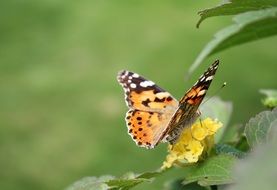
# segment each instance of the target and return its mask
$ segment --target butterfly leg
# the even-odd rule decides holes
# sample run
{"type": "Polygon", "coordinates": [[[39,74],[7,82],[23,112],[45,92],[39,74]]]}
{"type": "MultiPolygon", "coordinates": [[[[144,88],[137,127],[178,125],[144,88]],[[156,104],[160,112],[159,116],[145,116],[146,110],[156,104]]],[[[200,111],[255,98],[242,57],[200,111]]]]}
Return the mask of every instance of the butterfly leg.
{"type": "Polygon", "coordinates": [[[202,120],[201,116],[200,118],[199,116],[199,121],[201,126],[203,127],[202,120]]]}

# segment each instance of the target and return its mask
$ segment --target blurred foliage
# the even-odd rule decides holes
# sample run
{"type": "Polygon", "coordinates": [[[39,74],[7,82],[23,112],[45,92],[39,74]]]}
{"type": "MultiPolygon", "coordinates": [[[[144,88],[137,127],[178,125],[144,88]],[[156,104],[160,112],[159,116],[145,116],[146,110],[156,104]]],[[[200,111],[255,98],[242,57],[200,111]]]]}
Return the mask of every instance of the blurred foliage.
{"type": "Polygon", "coordinates": [[[258,10],[262,9],[271,8],[274,6],[277,6],[277,1],[275,0],[242,0],[244,1],[238,0],[226,0],[228,1],[224,1],[219,5],[212,8],[210,8],[199,11],[200,19],[197,24],[198,28],[204,19],[215,16],[229,15],[233,15],[250,11],[258,10]]]}
{"type": "MultiPolygon", "coordinates": [[[[1,189],[34,189],[49,190],[62,189],[84,176],[98,176],[108,173],[117,177],[129,170],[140,172],[160,167],[165,155],[165,144],[152,151],[137,148],[130,140],[124,123],[125,105],[121,89],[115,78],[117,71],[124,68],[136,71],[155,81],[178,98],[190,87],[206,66],[200,66],[189,81],[184,81],[185,73],[199,51],[215,31],[225,25],[226,19],[210,22],[204,29],[196,30],[195,25],[198,18],[196,14],[201,7],[212,6],[219,1],[146,1],[121,0],[117,1],[55,1],[43,0],[39,1],[25,0],[0,1],[0,64],[1,80],[0,107],[0,145],[1,189]]],[[[232,101],[235,109],[230,124],[243,123],[251,116],[263,109],[256,89],[276,87],[276,37],[245,45],[221,54],[222,64],[211,89],[211,93],[225,81],[229,84],[221,93],[222,98],[232,101]]],[[[158,180],[151,184],[141,185],[134,189],[162,189],[163,183],[158,180]]],[[[184,170],[169,171],[170,177],[183,176],[184,170]]],[[[209,64],[213,58],[206,61],[209,64]]]]}
{"type": "Polygon", "coordinates": [[[197,182],[199,185],[204,186],[216,185],[227,184],[234,182],[233,178],[231,174],[231,169],[234,163],[235,159],[233,156],[229,155],[219,155],[217,156],[211,157],[206,160],[203,162],[192,167],[189,174],[185,177],[185,179],[183,183],[184,185],[188,184],[192,182],[197,182]]]}
{"type": "Polygon", "coordinates": [[[154,177],[161,173],[157,172],[149,172],[141,175],[137,175],[133,173],[128,173],[123,176],[120,178],[115,179],[114,177],[110,176],[103,176],[98,178],[94,177],[86,177],[76,182],[67,188],[67,190],[101,190],[116,189],[127,190],[143,182],[152,180],[150,179],[154,177]]]}
{"type": "Polygon", "coordinates": [[[208,56],[226,49],[237,45],[252,41],[261,39],[263,38],[272,36],[277,34],[277,7],[273,8],[270,8],[251,12],[247,12],[243,14],[238,15],[234,18],[235,24],[225,28],[216,33],[213,40],[210,41],[203,49],[194,62],[189,71],[191,72],[208,56]]]}
{"type": "Polygon", "coordinates": [[[261,89],[260,92],[261,93],[265,95],[266,96],[263,100],[262,98],[262,103],[266,106],[272,109],[275,107],[277,107],[277,90],[275,89],[261,89]]]}
{"type": "Polygon", "coordinates": [[[276,138],[274,131],[276,127],[277,117],[277,108],[271,111],[265,111],[260,113],[254,117],[249,120],[245,127],[245,133],[248,143],[249,144],[252,149],[258,145],[259,145],[272,141],[272,138],[276,138]]]}
{"type": "Polygon", "coordinates": [[[246,154],[245,152],[241,151],[230,145],[226,144],[216,144],[215,147],[216,154],[225,154],[235,156],[233,157],[243,158],[246,154]]]}
{"type": "MultiPolygon", "coordinates": [[[[275,190],[277,185],[276,177],[277,165],[275,164],[277,157],[277,141],[273,141],[268,144],[263,144],[256,148],[254,152],[250,153],[247,158],[237,161],[233,174],[236,178],[236,183],[225,189],[227,190],[258,190],[262,189],[271,190],[275,190]]],[[[275,128],[277,128],[277,121],[275,124],[275,128]]]]}
{"type": "Polygon", "coordinates": [[[176,180],[171,182],[170,182],[165,185],[165,190],[210,190],[210,188],[205,187],[201,186],[196,183],[191,183],[185,186],[182,184],[182,180],[176,180]]]}

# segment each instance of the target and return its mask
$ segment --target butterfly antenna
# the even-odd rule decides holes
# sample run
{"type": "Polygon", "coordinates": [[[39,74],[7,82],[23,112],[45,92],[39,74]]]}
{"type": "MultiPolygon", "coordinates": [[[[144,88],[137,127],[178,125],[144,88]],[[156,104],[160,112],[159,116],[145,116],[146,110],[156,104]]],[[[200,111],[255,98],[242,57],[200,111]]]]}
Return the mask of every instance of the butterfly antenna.
{"type": "Polygon", "coordinates": [[[204,104],[212,98],[216,96],[214,95],[217,95],[227,84],[225,81],[220,88],[211,96],[205,100],[202,104],[203,105],[204,104]]]}

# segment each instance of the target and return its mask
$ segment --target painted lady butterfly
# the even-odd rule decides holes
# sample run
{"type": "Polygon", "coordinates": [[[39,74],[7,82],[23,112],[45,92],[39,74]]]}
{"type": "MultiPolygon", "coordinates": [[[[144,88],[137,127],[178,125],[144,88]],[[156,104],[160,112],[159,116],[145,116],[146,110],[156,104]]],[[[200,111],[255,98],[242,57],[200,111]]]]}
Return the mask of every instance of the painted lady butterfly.
{"type": "Polygon", "coordinates": [[[172,95],[158,86],[153,82],[148,80],[137,74],[126,70],[119,72],[117,78],[120,84],[122,85],[125,92],[125,99],[129,110],[126,115],[126,121],[129,133],[138,146],[149,148],[154,148],[159,143],[163,141],[173,144],[177,141],[183,128],[191,126],[200,115],[198,108],[202,101],[212,81],[218,67],[220,61],[216,60],[200,77],[193,87],[192,86],[178,102],[172,95]]]}

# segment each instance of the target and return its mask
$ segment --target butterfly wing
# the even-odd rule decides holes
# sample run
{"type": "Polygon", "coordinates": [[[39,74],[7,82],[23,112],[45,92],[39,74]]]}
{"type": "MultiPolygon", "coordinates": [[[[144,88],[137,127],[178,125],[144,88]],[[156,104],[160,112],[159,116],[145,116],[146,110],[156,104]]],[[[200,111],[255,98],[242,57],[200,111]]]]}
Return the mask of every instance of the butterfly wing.
{"type": "Polygon", "coordinates": [[[153,148],[160,142],[161,136],[166,129],[167,125],[178,106],[178,102],[172,95],[161,88],[154,83],[135,73],[128,71],[124,70],[124,71],[119,72],[117,79],[122,86],[125,92],[125,97],[126,103],[129,108],[129,110],[126,115],[126,121],[129,133],[138,146],[149,148],[153,148]]]}
{"type": "Polygon", "coordinates": [[[181,99],[179,102],[179,106],[177,110],[174,114],[169,123],[169,125],[161,137],[163,140],[166,136],[166,140],[173,144],[175,143],[184,127],[188,127],[192,125],[198,117],[199,117],[200,113],[198,110],[199,106],[203,100],[210,85],[217,70],[219,63],[217,59],[204,73],[204,74],[200,76],[198,80],[194,85],[193,87],[189,89],[181,99]]]}
{"type": "Polygon", "coordinates": [[[125,98],[127,105],[129,108],[141,110],[146,111],[154,111],[159,112],[168,107],[176,107],[178,104],[178,100],[174,99],[172,95],[164,90],[158,86],[153,82],[144,78],[144,77],[140,76],[136,73],[124,70],[124,71],[119,72],[117,79],[122,86],[125,92],[125,98]]]}
{"type": "Polygon", "coordinates": [[[204,72],[203,76],[202,74],[192,88],[189,89],[184,96],[179,102],[181,103],[179,104],[189,104],[195,106],[199,106],[204,98],[209,87],[212,81],[217,70],[219,64],[219,60],[217,60],[204,72]]]}

